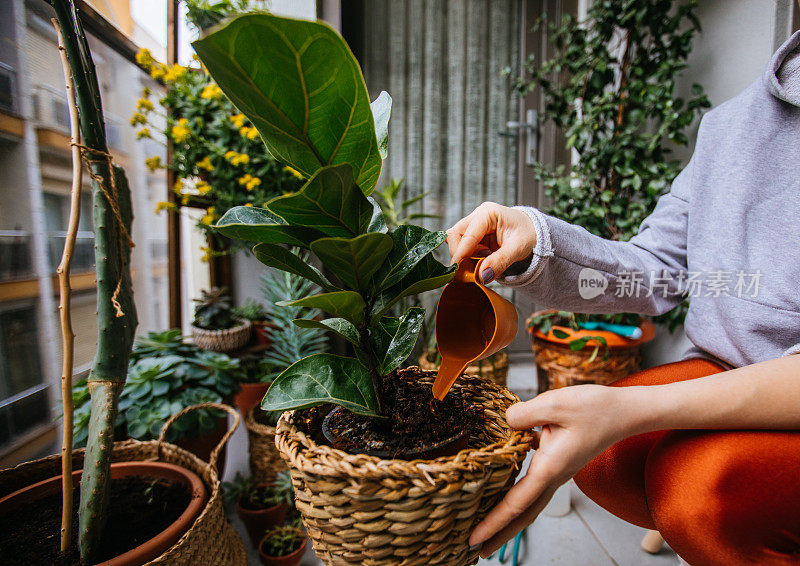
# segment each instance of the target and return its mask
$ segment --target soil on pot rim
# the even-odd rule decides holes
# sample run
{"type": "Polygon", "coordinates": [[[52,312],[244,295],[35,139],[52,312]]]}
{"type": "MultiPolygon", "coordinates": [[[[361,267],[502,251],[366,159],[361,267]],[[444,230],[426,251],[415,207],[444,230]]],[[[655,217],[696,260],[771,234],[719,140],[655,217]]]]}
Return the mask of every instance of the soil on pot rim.
{"type": "Polygon", "coordinates": [[[472,429],[478,421],[480,410],[468,404],[458,390],[451,390],[442,402],[434,398],[430,385],[408,378],[400,379],[397,374],[387,377],[384,396],[386,419],[358,415],[345,410],[337,410],[328,422],[330,431],[336,439],[335,447],[353,453],[371,452],[388,454],[392,458],[427,451],[472,429]]]}
{"type": "MultiPolygon", "coordinates": [[[[120,555],[146,542],[167,528],[185,511],[191,499],[191,493],[187,486],[167,482],[161,479],[150,481],[142,477],[127,477],[111,480],[110,496],[106,527],[103,532],[98,553],[98,561],[103,561],[120,555]]],[[[0,530],[0,554],[3,564],[10,566],[28,566],[34,564],[48,564],[69,566],[81,564],[77,547],[79,490],[74,491],[73,539],[69,553],[60,553],[61,499],[60,492],[42,498],[13,512],[13,522],[0,530]]]]}

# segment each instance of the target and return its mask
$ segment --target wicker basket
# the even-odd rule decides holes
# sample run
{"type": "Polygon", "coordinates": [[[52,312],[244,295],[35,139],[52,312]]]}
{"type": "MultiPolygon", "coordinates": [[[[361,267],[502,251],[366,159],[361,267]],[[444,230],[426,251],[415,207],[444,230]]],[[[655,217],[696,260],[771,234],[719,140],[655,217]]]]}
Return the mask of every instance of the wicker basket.
{"type": "MultiPolygon", "coordinates": [[[[248,563],[242,541],[227,521],[221,499],[220,483],[215,466],[218,453],[233,433],[238,423],[239,417],[235,410],[225,405],[213,403],[205,403],[189,407],[172,417],[163,428],[159,440],[145,442],[130,440],[114,443],[112,462],[129,461],[160,461],[179,465],[194,472],[202,478],[210,496],[202,512],[187,532],[166,552],[147,564],[165,564],[183,566],[195,566],[199,564],[217,566],[244,566],[248,563]],[[204,462],[189,452],[164,441],[166,430],[179,415],[201,407],[211,407],[224,410],[234,416],[234,424],[212,454],[210,463],[204,462]]],[[[21,464],[15,467],[0,471],[0,497],[39,481],[61,474],[61,456],[55,455],[46,458],[21,464]]],[[[73,469],[82,469],[84,449],[73,451],[73,469]]]]}
{"type": "MultiPolygon", "coordinates": [[[[468,367],[465,372],[469,375],[479,375],[485,377],[491,381],[502,387],[506,387],[509,364],[508,354],[504,349],[489,358],[482,360],[468,367]]],[[[426,352],[419,359],[419,367],[426,370],[438,370],[439,364],[429,361],[426,352]]]]}
{"type": "Polygon", "coordinates": [[[261,411],[260,407],[256,406],[247,412],[245,418],[245,425],[248,433],[250,470],[253,478],[257,483],[264,482],[273,482],[278,472],[288,469],[276,447],[275,440],[276,428],[258,422],[255,418],[256,411],[261,411]]]}
{"type": "MultiPolygon", "coordinates": [[[[520,466],[535,440],[534,432],[511,431],[505,420],[505,409],[518,400],[518,396],[482,377],[464,375],[454,385],[473,405],[484,409],[484,417],[471,438],[469,448],[455,455],[431,460],[382,460],[373,456],[349,454],[315,442],[294,426],[295,412],[285,412],[278,423],[276,444],[291,470],[297,506],[318,557],[330,565],[397,565],[406,566],[475,564],[478,559],[477,551],[469,551],[468,538],[472,529],[504,495],[513,483],[520,466]]],[[[420,369],[413,367],[400,372],[401,378],[418,379],[420,369]]],[[[433,384],[435,372],[423,371],[420,380],[433,384]]]]}
{"type": "Polygon", "coordinates": [[[608,349],[606,358],[601,352],[593,361],[589,361],[593,352],[594,347],[587,347],[578,351],[573,351],[567,346],[534,337],[532,344],[539,382],[539,392],[567,386],[592,383],[593,384],[607,385],[632,373],[639,371],[641,363],[641,352],[639,346],[623,349],[608,349]]]}
{"type": "Polygon", "coordinates": [[[642,337],[635,339],[628,339],[604,330],[577,330],[564,326],[553,326],[568,336],[560,338],[555,336],[552,329],[545,335],[538,329],[532,327],[531,322],[534,317],[556,311],[550,310],[534,312],[528,319],[527,324],[532,340],[532,347],[537,368],[538,386],[538,393],[551,389],[580,384],[594,384],[607,385],[639,370],[641,365],[641,346],[654,338],[655,328],[651,321],[645,319],[640,322],[642,337]],[[596,342],[590,341],[582,350],[574,351],[568,346],[570,341],[595,335],[604,337],[608,346],[592,359],[596,342]]]}
{"type": "Polygon", "coordinates": [[[246,319],[236,319],[240,324],[232,328],[221,330],[210,330],[197,327],[192,324],[192,341],[200,348],[216,352],[232,352],[243,348],[250,341],[251,335],[252,323],[246,319]]]}

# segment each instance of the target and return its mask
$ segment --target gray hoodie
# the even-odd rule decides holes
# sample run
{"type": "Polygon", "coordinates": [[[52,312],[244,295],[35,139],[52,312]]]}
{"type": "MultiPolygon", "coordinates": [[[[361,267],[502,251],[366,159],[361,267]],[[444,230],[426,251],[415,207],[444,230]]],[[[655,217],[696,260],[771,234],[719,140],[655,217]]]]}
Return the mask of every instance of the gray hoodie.
{"type": "Polygon", "coordinates": [[[800,351],[800,35],[798,31],[776,52],[762,77],[735,98],[707,113],[702,120],[693,157],[630,242],[609,241],[529,207],[520,207],[529,215],[537,231],[537,244],[531,264],[523,274],[503,278],[499,281],[529,294],[542,306],[587,313],[634,312],[651,315],[667,312],[689,295],[690,306],[684,329],[695,347],[686,357],[706,356],[737,367],[800,351]]]}

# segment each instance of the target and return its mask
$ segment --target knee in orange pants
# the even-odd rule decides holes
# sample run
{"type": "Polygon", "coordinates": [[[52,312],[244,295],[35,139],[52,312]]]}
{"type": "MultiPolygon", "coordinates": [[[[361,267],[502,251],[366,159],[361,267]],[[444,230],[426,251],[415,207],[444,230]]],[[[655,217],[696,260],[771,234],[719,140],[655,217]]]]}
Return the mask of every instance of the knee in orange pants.
{"type": "MultiPolygon", "coordinates": [[[[587,465],[574,479],[579,487],[598,504],[626,521],[648,528],[657,528],[673,549],[692,566],[754,564],[776,565],[800,564],[800,433],[763,431],[663,431],[632,437],[613,446],[587,465]]],[[[659,384],[696,378],[722,371],[719,366],[703,360],[689,360],[639,372],[614,384],[618,386],[659,384]]]]}

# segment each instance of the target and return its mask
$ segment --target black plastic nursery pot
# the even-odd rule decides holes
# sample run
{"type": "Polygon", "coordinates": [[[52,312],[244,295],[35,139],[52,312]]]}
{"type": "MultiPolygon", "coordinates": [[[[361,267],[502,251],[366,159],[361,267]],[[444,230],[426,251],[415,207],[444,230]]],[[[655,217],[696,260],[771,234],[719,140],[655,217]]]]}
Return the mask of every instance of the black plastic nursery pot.
{"type": "MultiPolygon", "coordinates": [[[[462,375],[452,388],[477,414],[475,425],[463,449],[453,454],[429,459],[389,459],[367,454],[352,454],[329,445],[320,431],[330,408],[320,407],[285,412],[277,425],[276,445],[290,469],[295,493],[295,502],[317,556],[327,564],[358,564],[420,566],[442,564],[475,564],[478,559],[477,551],[470,551],[468,541],[471,530],[504,495],[511,486],[527,453],[536,444],[533,432],[512,430],[505,421],[505,410],[520,399],[507,389],[479,376],[462,375]]],[[[399,371],[396,379],[432,386],[436,373],[414,367],[399,371]]]]}

